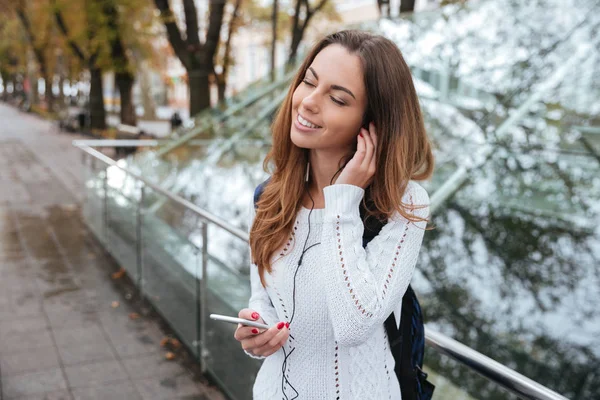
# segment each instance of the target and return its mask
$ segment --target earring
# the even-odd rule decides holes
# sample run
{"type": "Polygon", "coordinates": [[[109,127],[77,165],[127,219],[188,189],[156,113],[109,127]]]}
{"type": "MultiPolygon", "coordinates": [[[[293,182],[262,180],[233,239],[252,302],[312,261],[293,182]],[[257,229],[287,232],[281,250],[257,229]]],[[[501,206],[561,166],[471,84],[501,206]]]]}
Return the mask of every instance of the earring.
{"type": "Polygon", "coordinates": [[[305,182],[308,182],[309,178],[310,164],[310,162],[307,162],[307,166],[305,178],[305,182]]]}

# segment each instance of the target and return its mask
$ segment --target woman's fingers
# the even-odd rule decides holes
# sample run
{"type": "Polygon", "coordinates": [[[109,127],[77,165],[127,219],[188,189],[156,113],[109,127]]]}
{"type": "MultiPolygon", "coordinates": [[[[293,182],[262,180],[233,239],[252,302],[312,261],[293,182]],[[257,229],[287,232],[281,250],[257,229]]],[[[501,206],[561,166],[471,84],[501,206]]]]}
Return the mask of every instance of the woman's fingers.
{"type": "MultiPolygon", "coordinates": [[[[239,323],[237,328],[234,334],[234,338],[239,341],[241,341],[260,333],[265,330],[258,328],[252,327],[240,324],[239,323]]],[[[244,319],[258,321],[256,322],[264,323],[264,321],[256,311],[251,309],[241,309],[237,316],[244,319]]]]}
{"type": "Polygon", "coordinates": [[[365,137],[365,130],[361,128],[360,134],[359,135],[357,139],[357,149],[355,154],[353,158],[357,161],[357,165],[360,165],[365,155],[366,148],[365,137]]]}
{"type": "Polygon", "coordinates": [[[234,334],[234,338],[239,341],[242,341],[255,336],[265,330],[259,328],[247,326],[240,324],[238,324],[238,328],[236,330],[234,334]]]}
{"type": "Polygon", "coordinates": [[[289,329],[284,326],[281,330],[276,333],[266,344],[254,350],[254,354],[262,356],[267,357],[273,354],[281,348],[289,338],[289,329]]]}
{"type": "Polygon", "coordinates": [[[262,319],[259,314],[259,313],[254,310],[247,308],[240,310],[237,317],[249,320],[258,321],[262,320],[262,319]]]}
{"type": "Polygon", "coordinates": [[[375,126],[370,122],[369,129],[361,128],[360,134],[357,138],[357,149],[351,160],[349,161],[335,181],[335,184],[349,184],[361,187],[365,189],[373,179],[376,167],[376,149],[375,126]]]}
{"type": "Polygon", "coordinates": [[[372,139],[372,135],[371,131],[372,127],[372,122],[369,126],[370,130],[363,135],[365,142],[365,156],[361,163],[361,168],[365,173],[369,168],[370,164],[371,164],[374,152],[374,144],[372,139]]]}
{"type": "Polygon", "coordinates": [[[249,351],[257,355],[262,355],[256,350],[266,345],[282,330],[287,329],[284,324],[281,329],[278,329],[279,324],[259,334],[252,337],[246,339],[241,342],[244,350],[249,351]]]}

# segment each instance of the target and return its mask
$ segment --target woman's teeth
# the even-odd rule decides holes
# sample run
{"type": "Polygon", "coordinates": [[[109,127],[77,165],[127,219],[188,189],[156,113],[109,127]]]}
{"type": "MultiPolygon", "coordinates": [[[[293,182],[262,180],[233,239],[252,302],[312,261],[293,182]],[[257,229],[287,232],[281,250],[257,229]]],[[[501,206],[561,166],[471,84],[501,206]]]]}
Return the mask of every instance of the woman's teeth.
{"type": "Polygon", "coordinates": [[[303,118],[299,115],[298,116],[298,120],[301,125],[311,128],[316,129],[314,128],[319,128],[321,127],[314,124],[313,124],[303,118]]]}

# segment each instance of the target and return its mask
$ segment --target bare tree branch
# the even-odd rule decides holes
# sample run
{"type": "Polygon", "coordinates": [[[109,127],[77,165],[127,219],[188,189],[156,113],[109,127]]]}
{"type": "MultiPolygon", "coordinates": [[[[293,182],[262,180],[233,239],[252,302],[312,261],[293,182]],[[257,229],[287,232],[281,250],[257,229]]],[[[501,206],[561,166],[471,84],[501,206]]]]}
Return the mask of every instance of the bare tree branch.
{"type": "Polygon", "coordinates": [[[183,0],[184,11],[186,26],[186,43],[193,46],[195,49],[200,47],[199,29],[197,12],[194,0],[183,0]]]}
{"type": "Polygon", "coordinates": [[[213,58],[219,44],[220,32],[224,15],[225,1],[221,0],[210,0],[209,9],[209,25],[206,36],[204,59],[203,61],[207,63],[211,66],[214,64],[213,58]]]}
{"type": "Polygon", "coordinates": [[[236,0],[235,6],[229,23],[227,40],[225,44],[223,64],[223,75],[227,77],[227,71],[230,64],[230,53],[231,41],[236,29],[235,25],[239,17],[239,11],[242,1],[243,0],[236,0]]]}
{"type": "Polygon", "coordinates": [[[168,0],[154,0],[156,7],[160,11],[160,15],[167,31],[168,38],[175,53],[187,70],[190,66],[190,63],[186,49],[186,44],[181,35],[181,33],[176,23],[174,14],[170,8],[168,0]]]}
{"type": "MultiPolygon", "coordinates": [[[[321,2],[312,10],[310,10],[310,7],[307,0],[307,14],[310,13],[311,15],[319,11],[326,5],[327,1],[328,0],[321,0],[321,2]]],[[[308,17],[307,18],[308,20],[308,17]]]]}
{"type": "Polygon", "coordinates": [[[54,14],[57,24],[57,25],[65,37],[74,54],[83,62],[88,62],[87,58],[84,53],[78,45],[74,42],[70,36],[62,15],[58,9],[55,4],[54,10],[54,14]]]}

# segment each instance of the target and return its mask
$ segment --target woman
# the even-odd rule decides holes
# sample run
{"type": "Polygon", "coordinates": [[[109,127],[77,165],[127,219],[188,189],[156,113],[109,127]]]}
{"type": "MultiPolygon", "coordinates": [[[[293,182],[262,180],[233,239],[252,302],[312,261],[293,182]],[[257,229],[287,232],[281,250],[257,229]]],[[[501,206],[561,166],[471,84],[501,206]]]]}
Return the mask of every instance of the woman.
{"type": "Polygon", "coordinates": [[[328,36],[315,46],[302,65],[273,125],[273,147],[265,161],[265,170],[272,161],[274,169],[252,216],[250,243],[252,257],[251,278],[252,293],[248,309],[239,311],[239,317],[263,322],[272,327],[267,330],[239,325],[234,336],[251,357],[265,358],[253,388],[254,399],[400,399],[401,395],[384,326],[385,319],[398,309],[413,273],[427,221],[429,200],[426,191],[411,180],[424,180],[432,175],[433,159],[411,74],[398,48],[386,38],[359,31],[343,31],[328,36]],[[363,223],[359,209],[368,206],[368,215],[385,221],[385,226],[366,248],[362,247],[363,223]]]}

